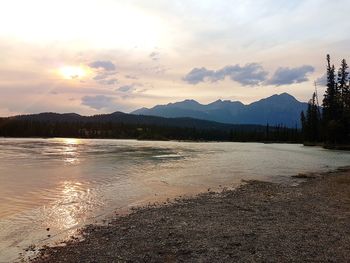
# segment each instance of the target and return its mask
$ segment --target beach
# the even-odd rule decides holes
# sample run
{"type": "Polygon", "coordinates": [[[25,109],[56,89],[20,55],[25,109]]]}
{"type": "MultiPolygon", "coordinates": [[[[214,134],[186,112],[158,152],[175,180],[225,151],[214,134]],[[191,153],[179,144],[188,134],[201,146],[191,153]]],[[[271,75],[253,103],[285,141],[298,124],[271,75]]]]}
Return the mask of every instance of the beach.
{"type": "Polygon", "coordinates": [[[209,191],[192,198],[180,198],[170,202],[137,208],[132,213],[122,216],[117,215],[104,225],[89,225],[81,230],[82,239],[73,238],[62,245],[54,247],[44,247],[36,258],[30,262],[194,262],[337,262],[348,262],[350,249],[350,168],[343,168],[332,172],[298,176],[301,183],[295,186],[259,181],[248,181],[236,189],[213,192],[209,191]]]}

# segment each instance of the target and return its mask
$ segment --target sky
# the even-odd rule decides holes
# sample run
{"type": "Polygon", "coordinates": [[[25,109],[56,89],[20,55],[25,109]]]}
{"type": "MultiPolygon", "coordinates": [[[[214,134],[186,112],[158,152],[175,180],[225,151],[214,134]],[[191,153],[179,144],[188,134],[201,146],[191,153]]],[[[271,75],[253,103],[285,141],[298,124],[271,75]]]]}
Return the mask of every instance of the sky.
{"type": "Polygon", "coordinates": [[[330,54],[337,68],[342,58],[347,58],[350,44],[350,25],[349,20],[350,0],[234,0],[178,0],[174,1],[152,0],[0,0],[0,116],[45,112],[73,112],[88,115],[120,111],[129,112],[138,108],[190,99],[206,104],[218,99],[240,101],[247,104],[271,95],[287,92],[302,101],[307,101],[314,90],[314,81],[318,82],[319,94],[324,92],[323,82],[326,54],[330,54]]]}

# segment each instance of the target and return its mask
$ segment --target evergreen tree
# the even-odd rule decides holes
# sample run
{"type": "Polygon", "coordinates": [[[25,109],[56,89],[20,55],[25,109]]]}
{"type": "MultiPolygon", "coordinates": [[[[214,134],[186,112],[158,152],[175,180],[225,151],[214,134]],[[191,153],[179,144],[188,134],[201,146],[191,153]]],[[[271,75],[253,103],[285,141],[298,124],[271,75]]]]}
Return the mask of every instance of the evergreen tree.
{"type": "Polygon", "coordinates": [[[344,108],[346,104],[346,100],[349,92],[349,88],[348,84],[349,76],[348,68],[349,68],[345,59],[343,59],[341,63],[341,66],[338,72],[338,86],[341,96],[342,108],[344,108]]]}
{"type": "Polygon", "coordinates": [[[342,134],[343,127],[342,122],[342,104],[341,100],[342,98],[340,89],[336,79],[335,73],[335,69],[334,65],[331,65],[330,58],[327,54],[327,87],[324,98],[323,103],[323,128],[325,139],[328,142],[333,143],[337,143],[341,142],[343,137],[342,134]]]}
{"type": "Polygon", "coordinates": [[[324,98],[323,103],[323,118],[325,123],[327,123],[331,120],[334,119],[335,113],[336,89],[335,74],[335,70],[334,66],[335,65],[331,66],[330,57],[330,55],[327,55],[327,87],[324,98]]]}
{"type": "Polygon", "coordinates": [[[320,116],[316,98],[316,93],[313,93],[312,99],[308,102],[308,106],[307,110],[306,115],[306,117],[303,111],[301,114],[301,119],[303,136],[305,141],[312,142],[316,142],[320,141],[320,124],[321,118],[320,116]]]}
{"type": "Polygon", "coordinates": [[[350,140],[350,102],[349,81],[349,75],[348,68],[349,68],[345,59],[343,59],[341,63],[341,66],[338,72],[338,84],[341,97],[340,102],[341,100],[341,119],[340,117],[341,125],[341,138],[343,142],[349,142],[350,140]]]}

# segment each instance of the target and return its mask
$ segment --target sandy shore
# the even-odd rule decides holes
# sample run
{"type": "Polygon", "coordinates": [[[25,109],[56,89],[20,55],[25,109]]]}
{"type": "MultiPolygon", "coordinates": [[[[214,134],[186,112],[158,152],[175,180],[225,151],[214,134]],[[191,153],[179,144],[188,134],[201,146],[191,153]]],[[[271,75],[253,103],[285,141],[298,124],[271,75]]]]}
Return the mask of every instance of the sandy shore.
{"type": "Polygon", "coordinates": [[[255,181],[250,182],[235,190],[218,193],[206,193],[190,199],[183,199],[166,205],[141,208],[126,216],[113,219],[107,226],[89,226],[82,230],[84,239],[80,241],[72,240],[63,247],[48,247],[43,249],[38,257],[31,262],[327,262],[350,262],[350,169],[343,169],[338,171],[321,175],[315,175],[295,187],[255,181]]]}

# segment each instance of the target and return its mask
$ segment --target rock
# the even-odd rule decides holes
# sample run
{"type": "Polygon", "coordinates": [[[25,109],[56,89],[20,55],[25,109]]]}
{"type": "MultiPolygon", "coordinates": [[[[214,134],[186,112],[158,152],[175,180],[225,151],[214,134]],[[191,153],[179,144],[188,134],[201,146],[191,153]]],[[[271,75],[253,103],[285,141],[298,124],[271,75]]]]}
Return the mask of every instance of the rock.
{"type": "Polygon", "coordinates": [[[316,178],[319,176],[313,173],[300,173],[297,175],[292,176],[293,178],[306,179],[311,179],[316,178]]]}

